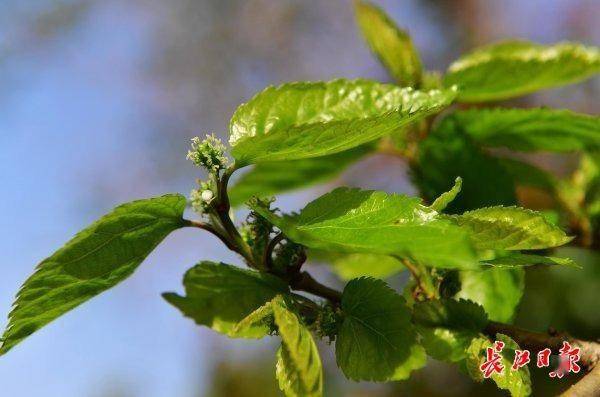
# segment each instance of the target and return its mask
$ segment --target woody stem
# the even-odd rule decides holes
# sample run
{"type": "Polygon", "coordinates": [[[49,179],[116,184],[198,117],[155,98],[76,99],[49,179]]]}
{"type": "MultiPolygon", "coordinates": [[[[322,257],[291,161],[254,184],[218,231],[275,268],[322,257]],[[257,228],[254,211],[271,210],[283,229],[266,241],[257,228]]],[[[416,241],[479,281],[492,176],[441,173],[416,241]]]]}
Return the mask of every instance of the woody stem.
{"type": "Polygon", "coordinates": [[[580,363],[589,370],[595,367],[600,360],[600,343],[581,340],[566,334],[552,334],[529,331],[512,325],[490,321],[483,331],[490,337],[495,338],[498,333],[510,336],[522,348],[538,352],[546,348],[550,348],[555,354],[562,346],[564,340],[568,342],[575,348],[579,348],[581,355],[580,363]]]}

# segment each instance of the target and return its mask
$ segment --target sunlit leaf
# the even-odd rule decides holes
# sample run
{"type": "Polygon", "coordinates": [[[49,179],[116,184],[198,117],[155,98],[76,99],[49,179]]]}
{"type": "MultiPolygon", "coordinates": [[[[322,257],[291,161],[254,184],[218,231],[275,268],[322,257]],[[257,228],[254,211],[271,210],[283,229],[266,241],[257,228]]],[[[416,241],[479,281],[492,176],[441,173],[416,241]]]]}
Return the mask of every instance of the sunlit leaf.
{"type": "Polygon", "coordinates": [[[476,247],[481,250],[489,249],[520,250],[553,248],[567,243],[573,239],[567,236],[559,227],[549,222],[541,213],[518,207],[488,207],[466,212],[464,214],[452,217],[461,227],[468,228],[471,232],[471,236],[476,247]]]}
{"type": "Polygon", "coordinates": [[[463,102],[476,102],[500,100],[524,95],[542,89],[578,82],[592,76],[600,71],[600,50],[595,47],[589,47],[574,43],[561,43],[547,46],[525,41],[506,41],[480,48],[462,57],[450,65],[444,81],[447,86],[458,85],[460,89],[459,100],[463,102]]]}
{"type": "Polygon", "coordinates": [[[483,306],[490,320],[502,322],[511,322],[514,317],[516,309],[522,297],[525,283],[525,271],[521,268],[504,269],[502,268],[492,268],[482,271],[459,271],[460,290],[454,297],[467,299],[477,303],[483,306]]]}
{"type": "Polygon", "coordinates": [[[292,160],[324,156],[344,151],[368,143],[385,135],[399,131],[405,125],[442,110],[452,102],[456,94],[455,89],[422,91],[364,80],[348,80],[340,79],[327,82],[302,82],[285,84],[277,87],[269,87],[238,108],[230,121],[230,137],[231,153],[239,165],[271,161],[292,160]]]}
{"type": "Polygon", "coordinates": [[[421,204],[419,199],[401,195],[347,188],[339,188],[309,203],[296,217],[279,217],[260,208],[254,208],[279,228],[291,239],[310,248],[349,253],[369,253],[395,255],[411,258],[430,266],[452,268],[472,268],[478,266],[468,233],[455,225],[453,220],[439,217],[437,212],[421,204]]]}
{"type": "Polygon", "coordinates": [[[444,210],[456,197],[460,193],[462,186],[462,180],[459,176],[455,180],[454,186],[447,192],[442,193],[430,206],[433,210],[440,212],[444,210]]]}
{"type": "Polygon", "coordinates": [[[276,297],[271,305],[282,344],[277,354],[276,374],[280,388],[287,397],[322,397],[323,380],[321,360],[315,343],[309,330],[300,321],[297,314],[290,310],[281,297],[276,297]]]}
{"type": "Polygon", "coordinates": [[[58,317],[91,298],[112,287],[127,278],[168,234],[185,225],[182,217],[186,202],[182,195],[166,195],[161,197],[135,201],[121,205],[79,233],[64,246],[39,264],[34,273],[24,284],[18,293],[9,317],[9,324],[2,337],[0,354],[4,354],[23,339],[58,317]]]}
{"type": "Polygon", "coordinates": [[[503,256],[493,259],[485,261],[485,264],[495,267],[503,268],[522,267],[536,265],[554,265],[576,267],[580,267],[570,258],[550,257],[538,255],[512,253],[509,255],[503,256]]]}

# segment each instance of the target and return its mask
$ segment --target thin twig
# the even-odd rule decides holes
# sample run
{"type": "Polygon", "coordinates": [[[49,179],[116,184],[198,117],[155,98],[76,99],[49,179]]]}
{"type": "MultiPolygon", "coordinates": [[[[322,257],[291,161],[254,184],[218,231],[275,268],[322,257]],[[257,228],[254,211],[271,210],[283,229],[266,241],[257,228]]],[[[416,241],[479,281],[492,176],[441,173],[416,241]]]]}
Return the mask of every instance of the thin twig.
{"type": "Polygon", "coordinates": [[[190,227],[194,227],[202,229],[207,231],[214,235],[226,245],[231,251],[237,252],[236,248],[227,238],[227,237],[220,232],[212,225],[208,223],[192,220],[184,219],[185,226],[190,227]]]}
{"type": "Polygon", "coordinates": [[[425,276],[418,267],[410,261],[408,259],[394,256],[394,257],[402,262],[404,266],[408,269],[415,280],[420,289],[425,295],[426,299],[431,299],[435,297],[435,292],[432,285],[424,279],[425,276]]]}
{"type": "Polygon", "coordinates": [[[304,291],[326,299],[335,304],[339,304],[341,301],[342,294],[338,291],[321,284],[317,281],[308,273],[304,271],[298,274],[295,278],[290,281],[290,287],[295,290],[304,291]]]}
{"type": "Polygon", "coordinates": [[[283,233],[278,233],[274,238],[270,240],[266,248],[265,249],[263,262],[268,270],[272,270],[273,268],[273,257],[272,259],[273,252],[278,243],[280,243],[284,237],[283,233]]]}

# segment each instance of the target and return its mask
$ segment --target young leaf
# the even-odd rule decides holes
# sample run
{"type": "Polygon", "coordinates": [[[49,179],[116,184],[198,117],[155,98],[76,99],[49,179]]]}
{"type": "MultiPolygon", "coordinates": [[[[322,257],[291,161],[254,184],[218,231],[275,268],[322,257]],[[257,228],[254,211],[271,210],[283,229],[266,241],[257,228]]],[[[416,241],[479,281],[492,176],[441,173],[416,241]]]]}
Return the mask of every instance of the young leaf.
{"type": "Polygon", "coordinates": [[[242,269],[228,264],[203,261],[186,272],[183,282],[186,292],[186,296],[181,296],[175,293],[166,293],[162,296],[186,316],[191,318],[199,325],[205,325],[216,331],[232,337],[253,338],[261,338],[269,331],[268,327],[263,323],[255,321],[237,328],[237,324],[279,294],[284,294],[289,292],[287,285],[277,277],[264,273],[242,269]]]}
{"type": "Polygon", "coordinates": [[[459,111],[453,114],[459,128],[479,142],[488,146],[503,146],[514,150],[529,151],[541,151],[564,152],[580,150],[590,150],[600,148],[600,117],[575,113],[568,110],[557,110],[544,108],[522,109],[510,109],[496,108],[494,109],[472,109],[464,111],[459,111]]]}
{"type": "Polygon", "coordinates": [[[452,182],[459,175],[463,181],[461,194],[456,197],[444,211],[448,213],[461,213],[466,210],[495,205],[516,205],[515,183],[512,177],[497,159],[482,151],[471,138],[458,129],[455,121],[452,117],[447,117],[430,132],[426,139],[419,143],[416,160],[411,169],[413,182],[417,185],[423,197],[430,202],[451,188],[452,182]]]}
{"type": "Polygon", "coordinates": [[[441,299],[443,300],[430,301],[415,303],[413,310],[413,320],[421,337],[421,341],[428,354],[436,359],[451,362],[456,362],[465,358],[466,350],[473,340],[485,327],[487,323],[487,316],[483,308],[478,304],[465,300],[441,299]]]}
{"type": "Polygon", "coordinates": [[[470,300],[483,306],[490,320],[502,322],[510,322],[514,317],[518,305],[523,294],[525,279],[525,274],[522,268],[503,269],[501,268],[492,268],[481,271],[459,271],[459,279],[461,287],[460,291],[454,297],[458,299],[461,298],[470,300]]]}
{"type": "Polygon", "coordinates": [[[277,354],[276,375],[279,382],[279,387],[287,397],[318,397],[322,396],[323,381],[321,360],[315,343],[310,332],[300,321],[295,313],[291,311],[281,297],[276,297],[272,304],[272,308],[276,324],[283,343],[277,354]]]}
{"type": "Polygon", "coordinates": [[[563,43],[547,46],[525,41],[506,41],[480,48],[456,61],[450,65],[444,81],[446,86],[459,85],[459,100],[463,102],[476,102],[502,100],[527,94],[542,89],[578,82],[592,76],[600,71],[600,50],[595,47],[588,47],[574,43],[563,43]]]}
{"type": "Polygon", "coordinates": [[[338,188],[308,204],[296,217],[278,217],[259,208],[255,209],[284,232],[291,240],[310,248],[349,253],[370,253],[403,256],[411,258],[429,266],[452,268],[473,268],[478,266],[467,233],[448,219],[441,219],[436,212],[421,204],[419,199],[395,194],[346,188],[338,188]]]}
{"type": "Polygon", "coordinates": [[[535,255],[515,253],[511,253],[510,255],[500,257],[485,261],[485,264],[495,267],[502,268],[522,267],[534,265],[555,265],[575,267],[580,268],[571,258],[549,257],[535,255]]]}
{"type": "Polygon", "coordinates": [[[450,191],[442,193],[439,197],[435,199],[430,208],[438,212],[443,211],[456,197],[460,193],[462,186],[462,179],[459,177],[457,177],[453,186],[450,191]]]}
{"type": "Polygon", "coordinates": [[[349,80],[339,79],[327,82],[302,82],[285,84],[278,87],[269,87],[238,108],[230,121],[230,142],[233,156],[240,166],[260,162],[290,160],[323,156],[340,152],[362,145],[385,135],[398,131],[405,125],[442,110],[452,102],[456,94],[455,89],[422,92],[366,80],[349,80]]]}
{"type": "Polygon", "coordinates": [[[482,250],[489,249],[520,250],[552,248],[565,244],[572,240],[558,226],[551,224],[541,213],[518,207],[489,207],[466,212],[460,216],[453,216],[459,226],[470,229],[473,242],[478,249],[482,250]]]}
{"type": "Polygon", "coordinates": [[[400,28],[378,7],[366,1],[356,1],[355,7],[358,26],[369,47],[398,83],[403,86],[418,86],[421,81],[422,68],[419,56],[408,33],[400,28]]]}
{"type": "Polygon", "coordinates": [[[185,225],[182,217],[186,202],[184,196],[172,194],[160,197],[135,201],[117,207],[111,212],[80,232],[63,247],[39,264],[34,272],[24,284],[18,293],[9,317],[9,323],[1,339],[0,355],[5,353],[29,335],[58,317],[98,294],[114,286],[129,276],[161,241],[171,232],[185,225]]]}
{"type": "MultiPolygon", "coordinates": [[[[501,362],[504,368],[501,374],[493,373],[491,378],[499,388],[509,391],[512,397],[525,397],[531,395],[531,382],[529,370],[527,366],[523,366],[517,370],[511,370],[515,354],[515,350],[520,350],[518,344],[508,336],[501,334],[497,334],[496,340],[504,342],[505,346],[501,354],[502,357],[501,362]]],[[[494,345],[487,337],[481,336],[473,340],[467,351],[466,366],[469,373],[475,380],[480,382],[484,380],[480,367],[483,363],[485,359],[486,349],[494,345]]]]}
{"type": "Polygon", "coordinates": [[[256,309],[245,317],[234,326],[231,333],[234,335],[243,335],[252,332],[255,327],[263,327],[269,324],[269,319],[273,316],[273,312],[272,301],[270,301],[256,309]]]}
{"type": "Polygon", "coordinates": [[[347,167],[361,159],[374,149],[370,145],[364,145],[343,152],[321,157],[287,161],[266,162],[255,165],[252,170],[243,175],[229,190],[229,196],[232,206],[239,206],[254,196],[262,198],[327,181],[341,174],[347,167]]]}
{"type": "Polygon", "coordinates": [[[343,319],[336,342],[336,361],[346,377],[355,380],[381,381],[406,379],[412,371],[425,365],[426,357],[423,348],[416,343],[416,336],[410,321],[410,314],[403,298],[397,294],[382,281],[370,278],[359,278],[349,282],[343,291],[342,304],[343,319]]]}

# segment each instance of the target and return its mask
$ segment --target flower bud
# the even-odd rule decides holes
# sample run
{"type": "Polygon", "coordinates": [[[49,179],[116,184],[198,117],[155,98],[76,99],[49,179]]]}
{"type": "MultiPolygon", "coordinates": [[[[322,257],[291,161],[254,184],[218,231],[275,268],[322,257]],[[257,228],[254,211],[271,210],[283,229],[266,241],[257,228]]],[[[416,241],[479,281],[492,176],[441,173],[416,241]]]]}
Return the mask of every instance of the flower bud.
{"type": "Polygon", "coordinates": [[[214,196],[212,191],[210,190],[204,190],[203,192],[202,190],[201,196],[202,200],[206,202],[210,202],[214,196]]]}

